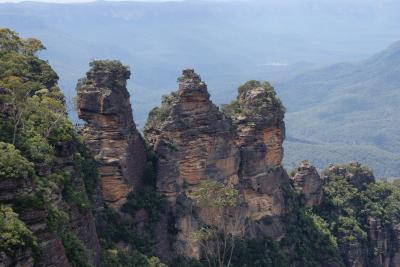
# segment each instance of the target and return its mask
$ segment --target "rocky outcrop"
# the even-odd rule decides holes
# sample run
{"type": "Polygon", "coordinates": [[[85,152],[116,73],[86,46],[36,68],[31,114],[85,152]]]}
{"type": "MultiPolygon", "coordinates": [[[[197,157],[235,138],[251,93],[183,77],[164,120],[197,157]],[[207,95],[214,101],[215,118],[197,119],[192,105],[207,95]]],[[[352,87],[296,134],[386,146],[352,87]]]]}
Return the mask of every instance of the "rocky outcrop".
{"type": "Polygon", "coordinates": [[[237,149],[234,145],[234,134],[228,121],[214,104],[210,100],[206,85],[193,70],[184,70],[181,78],[178,91],[164,99],[163,107],[153,111],[145,130],[145,134],[158,156],[158,164],[157,189],[171,201],[175,201],[177,196],[185,191],[184,185],[189,188],[197,184],[203,179],[211,179],[226,182],[237,183],[237,175],[239,167],[239,154],[237,149]]]}
{"type": "MultiPolygon", "coordinates": [[[[199,249],[191,242],[189,237],[191,233],[197,226],[196,219],[189,214],[177,215],[179,207],[178,202],[185,198],[185,193],[201,181],[209,179],[216,180],[224,183],[237,184],[238,180],[239,160],[239,152],[234,143],[234,133],[229,122],[219,110],[211,101],[206,85],[193,70],[184,70],[182,75],[179,79],[179,88],[177,92],[165,97],[161,107],[153,110],[145,127],[145,136],[158,156],[157,171],[157,191],[164,195],[170,204],[170,211],[175,220],[175,226],[178,231],[177,240],[175,249],[181,254],[195,257],[199,257],[199,249]]],[[[166,236],[158,232],[157,236],[166,236]]]]}
{"type": "MultiPolygon", "coordinates": [[[[283,154],[282,144],[284,137],[283,108],[272,87],[265,87],[267,84],[251,83],[241,87],[237,101],[231,109],[225,108],[225,115],[210,100],[206,85],[193,70],[187,68],[179,79],[179,87],[178,91],[164,97],[161,106],[151,110],[145,129],[145,136],[158,157],[157,172],[157,190],[168,199],[171,217],[175,219],[177,234],[174,248],[178,254],[199,258],[200,248],[190,240],[190,234],[199,226],[199,219],[183,212],[185,203],[189,201],[185,196],[203,180],[214,180],[236,187],[244,198],[244,207],[243,212],[249,220],[248,234],[255,236],[261,233],[279,239],[283,233],[278,219],[285,211],[282,186],[290,180],[281,165],[283,154]],[[241,112],[234,112],[239,108],[241,112]]],[[[213,224],[206,219],[210,216],[201,216],[207,212],[199,211],[200,220],[213,224]]],[[[166,232],[155,235],[166,237],[166,232]]],[[[158,250],[165,250],[167,243],[158,250]]]]}
{"type": "Polygon", "coordinates": [[[257,81],[250,81],[239,87],[237,100],[224,107],[225,114],[231,119],[236,132],[235,144],[240,150],[240,169],[238,173],[241,186],[240,187],[246,203],[248,207],[249,216],[253,222],[250,233],[252,237],[261,234],[265,234],[279,239],[283,233],[277,218],[285,212],[285,202],[283,198],[282,185],[289,181],[287,173],[282,167],[283,151],[283,142],[285,137],[284,112],[283,106],[276,94],[273,87],[268,83],[261,83],[257,81]],[[275,223],[270,223],[267,227],[263,220],[267,217],[275,223]]]}
{"type": "Polygon", "coordinates": [[[306,206],[311,207],[321,204],[323,196],[323,184],[324,186],[323,180],[318,173],[315,167],[311,165],[308,161],[303,161],[295,170],[295,172],[292,178],[296,187],[300,190],[301,194],[304,196],[305,204],[306,206]]]}
{"type": "Polygon", "coordinates": [[[137,130],[132,117],[132,111],[129,99],[129,94],[126,88],[126,82],[130,75],[129,69],[118,62],[112,61],[94,61],[85,78],[81,80],[77,87],[78,93],[78,107],[79,117],[87,122],[81,133],[86,142],[99,164],[99,171],[101,178],[101,193],[104,200],[109,206],[118,209],[126,200],[127,195],[133,190],[140,188],[142,184],[142,176],[144,171],[146,160],[146,151],[144,142],[137,130]]]}

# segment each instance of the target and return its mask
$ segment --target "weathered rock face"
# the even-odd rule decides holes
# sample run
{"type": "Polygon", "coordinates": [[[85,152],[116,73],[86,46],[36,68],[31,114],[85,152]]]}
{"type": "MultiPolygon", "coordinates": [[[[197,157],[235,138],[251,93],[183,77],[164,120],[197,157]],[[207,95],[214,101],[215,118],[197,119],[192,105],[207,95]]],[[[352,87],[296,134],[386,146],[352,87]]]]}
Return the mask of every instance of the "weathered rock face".
{"type": "Polygon", "coordinates": [[[198,184],[201,179],[211,179],[224,182],[226,181],[237,182],[237,174],[239,167],[239,154],[237,149],[234,145],[234,134],[228,121],[214,104],[210,101],[206,85],[193,70],[185,70],[181,78],[178,91],[163,102],[169,106],[165,111],[153,111],[153,115],[145,129],[145,135],[159,157],[158,168],[157,189],[171,200],[175,200],[177,196],[184,191],[184,186],[190,186],[198,184]],[[162,120],[162,116],[166,116],[166,120],[158,121],[162,120]],[[160,112],[169,113],[164,115],[160,112]],[[170,100],[170,104],[165,103],[170,100]]]}
{"type": "Polygon", "coordinates": [[[92,67],[87,73],[87,75],[78,86],[78,101],[79,117],[87,122],[85,126],[82,130],[82,135],[95,157],[99,164],[99,170],[101,178],[101,191],[104,201],[113,208],[120,208],[125,201],[128,193],[140,187],[143,173],[146,161],[146,151],[144,142],[141,138],[137,130],[132,117],[132,111],[129,99],[129,94],[126,88],[126,81],[130,75],[128,68],[119,63],[106,61],[93,63],[92,67]]]}
{"type": "MultiPolygon", "coordinates": [[[[234,186],[238,189],[244,198],[245,216],[250,219],[248,233],[255,236],[261,233],[278,239],[282,234],[279,218],[285,210],[282,187],[289,179],[281,164],[283,153],[282,143],[284,138],[283,108],[273,89],[260,86],[243,87],[235,105],[245,111],[238,114],[226,110],[226,116],[210,101],[206,86],[193,70],[184,70],[179,85],[178,91],[164,98],[162,105],[151,112],[145,128],[145,136],[158,156],[157,177],[157,190],[168,199],[170,206],[170,213],[175,220],[175,225],[178,231],[174,248],[178,254],[194,257],[198,257],[200,252],[198,245],[190,241],[190,233],[197,229],[199,221],[192,216],[181,212],[187,200],[186,194],[202,180],[210,179],[234,186]],[[264,223],[265,216],[270,218],[268,225],[264,223]]],[[[207,222],[207,216],[201,216],[207,212],[199,211],[200,219],[207,222]]],[[[166,249],[166,245],[160,245],[159,251],[166,249]]],[[[159,232],[156,236],[169,236],[159,232]]]]}
{"type": "MultiPolygon", "coordinates": [[[[206,85],[193,70],[184,70],[179,85],[178,91],[165,98],[161,107],[155,109],[151,112],[149,120],[145,128],[145,136],[158,156],[157,175],[157,190],[169,200],[171,212],[175,218],[178,231],[176,246],[178,254],[199,257],[199,249],[189,241],[189,235],[197,226],[196,220],[189,215],[177,216],[177,199],[184,196],[186,191],[195,186],[202,180],[209,179],[216,180],[221,182],[234,184],[238,182],[239,158],[239,152],[234,143],[234,133],[228,121],[215,105],[210,100],[206,85]]],[[[166,236],[160,232],[157,236],[166,236]]]]}
{"type": "Polygon", "coordinates": [[[283,184],[289,181],[286,171],[282,168],[283,150],[283,141],[285,137],[285,126],[283,121],[284,115],[284,109],[273,88],[267,83],[262,83],[255,81],[250,81],[239,88],[239,94],[236,100],[229,105],[224,107],[224,112],[231,118],[236,131],[236,136],[235,143],[240,148],[241,167],[239,171],[239,178],[245,201],[248,205],[250,218],[254,221],[260,221],[260,223],[254,223],[252,230],[253,235],[255,236],[261,233],[278,238],[283,234],[279,222],[273,223],[266,227],[262,220],[266,216],[272,219],[279,217],[285,210],[282,188],[283,184]]]}
{"type": "Polygon", "coordinates": [[[369,226],[370,247],[374,248],[374,256],[371,260],[371,266],[378,266],[391,267],[400,266],[400,247],[398,241],[400,238],[400,225],[387,225],[383,224],[379,219],[369,218],[368,222],[369,226]]]}
{"type": "Polygon", "coordinates": [[[305,205],[309,207],[315,206],[321,204],[323,196],[323,180],[318,173],[315,167],[311,165],[308,161],[303,161],[297,168],[295,173],[292,179],[303,195],[305,200],[305,205]]]}

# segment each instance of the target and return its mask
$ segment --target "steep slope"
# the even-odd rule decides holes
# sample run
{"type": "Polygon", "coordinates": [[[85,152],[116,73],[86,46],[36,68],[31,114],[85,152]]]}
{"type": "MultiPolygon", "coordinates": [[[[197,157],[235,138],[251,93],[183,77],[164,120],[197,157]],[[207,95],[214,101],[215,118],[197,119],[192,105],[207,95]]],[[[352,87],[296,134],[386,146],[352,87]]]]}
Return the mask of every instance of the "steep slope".
{"type": "Polygon", "coordinates": [[[0,187],[0,229],[1,233],[0,266],[85,266],[89,265],[98,266],[100,261],[100,248],[88,195],[96,187],[97,171],[93,161],[68,118],[66,113],[64,98],[57,84],[58,77],[47,63],[34,55],[44,47],[38,39],[20,39],[16,33],[6,29],[0,29],[0,187]]]}
{"type": "MultiPolygon", "coordinates": [[[[344,149],[349,150],[350,144],[353,160],[362,160],[374,169],[379,176],[399,176],[398,167],[396,163],[388,165],[384,162],[398,161],[400,154],[400,138],[398,134],[400,122],[398,115],[400,99],[400,43],[396,42],[385,50],[362,62],[351,64],[338,64],[303,74],[280,85],[281,96],[290,108],[287,117],[288,131],[290,131],[290,136],[306,142],[300,143],[291,141],[288,145],[288,157],[292,161],[300,160],[304,149],[314,149],[316,155],[322,155],[318,147],[330,149],[337,145],[337,153],[345,155],[344,149]],[[367,149],[371,155],[365,159],[363,155],[367,149]]],[[[319,160],[316,164],[321,167],[335,158],[326,153],[322,160],[311,156],[310,161],[319,160]]]]}

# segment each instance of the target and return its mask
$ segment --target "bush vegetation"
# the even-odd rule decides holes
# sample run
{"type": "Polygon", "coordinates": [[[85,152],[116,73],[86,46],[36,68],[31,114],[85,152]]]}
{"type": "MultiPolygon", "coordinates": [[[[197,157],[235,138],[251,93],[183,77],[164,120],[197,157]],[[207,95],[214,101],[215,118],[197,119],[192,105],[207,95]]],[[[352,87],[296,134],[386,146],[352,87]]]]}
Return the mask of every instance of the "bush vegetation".
{"type": "MultiPolygon", "coordinates": [[[[87,212],[90,208],[88,199],[81,183],[75,180],[81,177],[85,180],[86,192],[93,193],[97,180],[97,171],[94,161],[83,144],[67,115],[64,97],[57,83],[59,78],[47,62],[37,57],[37,53],[45,48],[39,40],[33,38],[23,39],[16,33],[8,29],[0,29],[0,179],[26,179],[32,185],[22,195],[18,195],[11,204],[15,212],[19,213],[28,210],[35,210],[48,211],[47,223],[50,230],[61,237],[70,262],[74,266],[88,266],[86,253],[83,243],[71,233],[65,233],[70,217],[68,204],[77,206],[81,212],[87,212]],[[63,144],[76,143],[77,149],[73,166],[67,166],[59,160],[60,147],[63,150],[63,144]],[[63,188],[63,202],[58,207],[53,203],[54,195],[59,193],[63,188]]],[[[2,209],[3,215],[1,221],[5,239],[0,242],[6,246],[22,247],[27,246],[32,247],[36,241],[32,234],[12,211],[2,209]]]]}
{"type": "Polygon", "coordinates": [[[36,237],[34,237],[32,233],[23,222],[19,219],[17,214],[13,212],[12,208],[1,205],[0,208],[0,252],[4,252],[9,255],[14,256],[22,250],[26,249],[30,249],[35,252],[38,246],[36,237]]]}
{"type": "Polygon", "coordinates": [[[267,82],[262,82],[254,80],[250,80],[238,88],[238,95],[237,99],[233,101],[229,104],[223,106],[222,111],[230,118],[234,118],[239,115],[247,116],[250,115],[257,115],[259,116],[264,114],[266,109],[271,110],[277,110],[282,113],[284,113],[285,109],[281,101],[277,95],[273,87],[267,82]],[[247,96],[251,91],[256,89],[263,89],[264,92],[261,98],[253,99],[247,98],[247,96]]]}

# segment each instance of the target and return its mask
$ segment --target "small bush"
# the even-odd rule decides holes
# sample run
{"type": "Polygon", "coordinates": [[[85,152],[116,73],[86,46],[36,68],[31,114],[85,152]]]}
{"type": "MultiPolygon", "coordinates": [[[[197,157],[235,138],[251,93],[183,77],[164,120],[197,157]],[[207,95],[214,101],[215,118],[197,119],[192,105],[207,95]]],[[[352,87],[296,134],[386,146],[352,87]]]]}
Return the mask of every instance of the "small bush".
{"type": "Polygon", "coordinates": [[[33,176],[34,172],[33,164],[26,159],[26,158],[21,155],[20,151],[16,149],[13,145],[1,142],[0,143],[0,179],[27,179],[33,176]]]}
{"type": "Polygon", "coordinates": [[[12,255],[14,255],[18,250],[30,248],[35,251],[37,247],[37,241],[30,230],[26,226],[23,222],[18,219],[18,216],[10,207],[0,206],[0,251],[12,255]]]}
{"type": "Polygon", "coordinates": [[[76,267],[90,267],[88,256],[88,252],[83,242],[79,239],[74,234],[70,233],[65,233],[67,234],[62,235],[62,242],[65,249],[66,255],[71,266],[76,267]]]}

